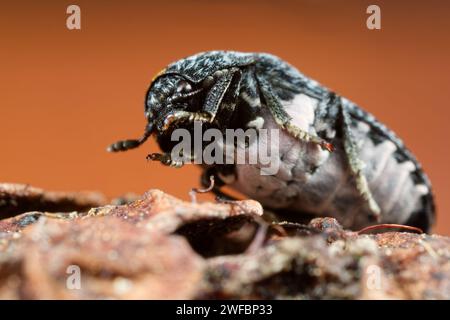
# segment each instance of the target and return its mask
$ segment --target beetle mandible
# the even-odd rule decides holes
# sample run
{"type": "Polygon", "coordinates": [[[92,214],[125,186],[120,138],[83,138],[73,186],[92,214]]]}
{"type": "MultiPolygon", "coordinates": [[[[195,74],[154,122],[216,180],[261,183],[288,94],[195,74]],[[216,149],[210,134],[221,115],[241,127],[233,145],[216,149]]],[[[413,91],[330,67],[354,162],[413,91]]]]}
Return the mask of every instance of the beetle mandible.
{"type": "Polygon", "coordinates": [[[416,159],[397,136],[368,112],[304,75],[295,68],[274,55],[263,53],[244,53],[229,51],[211,51],[194,55],[172,63],[153,79],[146,96],[145,114],[148,122],[144,134],[140,139],[118,141],[107,149],[112,152],[123,151],[137,147],[145,142],[151,135],[155,135],[159,145],[164,153],[152,157],[167,165],[178,167],[183,164],[171,159],[170,154],[173,144],[169,135],[176,128],[189,128],[195,120],[222,130],[229,128],[269,128],[279,128],[281,132],[279,148],[281,166],[277,174],[270,176],[261,176],[259,166],[246,164],[220,164],[204,166],[201,182],[208,186],[209,177],[213,175],[216,182],[213,189],[216,194],[222,195],[221,186],[227,185],[262,203],[267,208],[285,218],[298,221],[306,217],[323,216],[333,216],[346,227],[354,229],[364,227],[375,222],[407,224],[429,230],[434,220],[435,208],[430,182],[416,159]]]}

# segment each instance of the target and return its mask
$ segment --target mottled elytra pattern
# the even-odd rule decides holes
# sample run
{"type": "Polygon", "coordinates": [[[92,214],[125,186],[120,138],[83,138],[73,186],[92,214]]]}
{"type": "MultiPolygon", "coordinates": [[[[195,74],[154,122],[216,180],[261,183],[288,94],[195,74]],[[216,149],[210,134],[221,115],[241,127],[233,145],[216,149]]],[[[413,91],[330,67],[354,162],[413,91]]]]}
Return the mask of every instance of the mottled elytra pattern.
{"type": "MultiPolygon", "coordinates": [[[[109,151],[122,151],[136,147],[144,142],[149,135],[154,134],[164,154],[153,158],[165,158],[164,164],[178,167],[183,164],[171,160],[170,154],[173,144],[170,140],[170,132],[179,127],[192,129],[193,119],[200,119],[208,126],[224,130],[228,128],[280,129],[280,169],[277,174],[263,177],[260,173],[261,164],[214,165],[205,167],[202,181],[209,185],[209,175],[214,175],[216,183],[214,191],[221,196],[220,186],[228,185],[259,201],[268,209],[294,220],[301,220],[306,216],[335,216],[346,228],[358,228],[378,222],[408,224],[428,230],[434,221],[435,207],[430,183],[417,160],[394,133],[361,108],[302,74],[297,69],[275,56],[263,53],[243,53],[228,51],[212,51],[197,54],[174,62],[156,76],[147,93],[145,110],[148,123],[144,136],[138,140],[120,141],[110,147],[109,151]]],[[[270,144],[269,140],[265,141],[259,138],[259,145],[270,144]]]]}
{"type": "Polygon", "coordinates": [[[210,51],[212,52],[201,53],[181,60],[169,65],[166,70],[165,74],[179,74],[194,82],[200,82],[204,79],[206,75],[213,75],[216,71],[221,70],[229,69],[233,67],[244,67],[255,63],[255,56],[252,54],[245,54],[229,51],[210,51]]]}

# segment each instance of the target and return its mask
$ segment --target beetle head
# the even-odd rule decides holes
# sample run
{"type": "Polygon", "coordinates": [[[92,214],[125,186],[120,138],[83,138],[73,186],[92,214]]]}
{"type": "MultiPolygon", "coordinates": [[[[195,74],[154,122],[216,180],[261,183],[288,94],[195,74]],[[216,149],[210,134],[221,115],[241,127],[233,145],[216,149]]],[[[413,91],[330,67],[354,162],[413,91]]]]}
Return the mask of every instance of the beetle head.
{"type": "Polygon", "coordinates": [[[201,83],[196,83],[179,74],[160,72],[153,81],[147,93],[146,98],[145,115],[148,122],[144,134],[140,139],[126,140],[119,141],[109,146],[107,150],[111,152],[124,151],[135,148],[143,143],[154,133],[162,149],[169,149],[170,137],[173,130],[185,124],[181,121],[172,123],[171,119],[181,112],[194,112],[200,110],[205,98],[205,91],[208,81],[204,81],[201,83]]]}
{"type": "MultiPolygon", "coordinates": [[[[204,119],[192,118],[194,114],[201,112],[204,105],[205,100],[210,88],[213,84],[215,79],[212,75],[207,75],[201,81],[196,82],[184,75],[177,73],[164,73],[157,78],[152,84],[147,94],[146,116],[148,121],[152,126],[159,145],[163,151],[169,152],[176,143],[171,140],[172,132],[180,127],[191,132],[193,137],[194,123],[195,120],[209,122],[204,119]]],[[[202,130],[210,127],[211,123],[206,123],[202,130]]]]}
{"type": "Polygon", "coordinates": [[[156,134],[163,134],[166,130],[167,118],[176,111],[195,111],[200,109],[203,95],[202,94],[203,88],[198,86],[179,74],[163,74],[152,83],[147,93],[145,113],[148,122],[153,124],[156,134]]]}
{"type": "Polygon", "coordinates": [[[247,65],[253,63],[253,55],[228,51],[212,51],[198,54],[173,63],[156,75],[147,93],[146,100],[145,114],[148,122],[144,134],[140,139],[119,141],[111,145],[107,150],[112,152],[123,151],[137,147],[147,140],[150,135],[155,134],[162,150],[169,149],[170,134],[175,129],[181,126],[186,129],[191,130],[192,121],[182,122],[189,117],[182,117],[188,113],[200,111],[205,102],[206,96],[210,88],[218,78],[223,70],[247,65]]]}

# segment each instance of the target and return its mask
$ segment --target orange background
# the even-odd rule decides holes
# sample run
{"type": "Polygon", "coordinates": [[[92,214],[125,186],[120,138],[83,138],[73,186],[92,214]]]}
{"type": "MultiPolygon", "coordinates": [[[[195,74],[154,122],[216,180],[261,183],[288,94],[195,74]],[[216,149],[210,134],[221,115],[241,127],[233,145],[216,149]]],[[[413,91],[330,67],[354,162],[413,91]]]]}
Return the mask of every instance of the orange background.
{"type": "Polygon", "coordinates": [[[153,75],[170,62],[200,51],[219,49],[268,52],[278,55],[298,67],[301,71],[361,105],[398,133],[423,164],[433,183],[438,205],[438,224],[435,231],[450,235],[450,211],[449,180],[450,152],[448,146],[450,105],[449,72],[450,41],[448,33],[450,29],[449,5],[442,1],[246,1],[173,0],[156,2],[108,1],[57,1],[45,4],[35,1],[18,0],[2,4],[0,12],[0,138],[0,181],[27,183],[53,190],[100,190],[110,196],[131,192],[141,193],[150,188],[159,188],[186,199],[190,188],[198,185],[199,170],[191,165],[179,170],[144,161],[146,154],[157,150],[154,140],[135,151],[119,154],[110,154],[105,151],[106,145],[118,139],[140,137],[144,127],[144,95],[153,75]],[[65,25],[67,6],[73,2],[81,6],[82,31],[69,31],[65,25]],[[365,26],[367,5],[379,4],[382,12],[382,31],[370,31],[365,26]]]}

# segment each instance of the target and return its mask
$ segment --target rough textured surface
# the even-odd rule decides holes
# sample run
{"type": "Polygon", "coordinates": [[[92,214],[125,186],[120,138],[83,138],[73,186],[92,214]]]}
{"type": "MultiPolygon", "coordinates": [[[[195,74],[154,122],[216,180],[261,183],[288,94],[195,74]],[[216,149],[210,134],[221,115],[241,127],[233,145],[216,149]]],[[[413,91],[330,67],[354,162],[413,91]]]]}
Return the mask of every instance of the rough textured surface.
{"type": "MultiPolygon", "coordinates": [[[[290,224],[270,225],[261,218],[263,212],[259,203],[251,200],[228,203],[197,203],[184,202],[157,190],[150,190],[142,198],[126,197],[87,211],[85,206],[77,212],[45,212],[50,210],[28,212],[0,221],[0,299],[177,299],[220,298],[371,299],[450,299],[450,239],[445,237],[396,232],[367,235],[346,231],[332,218],[313,219],[308,225],[290,224]],[[80,271],[80,289],[73,287],[73,267],[80,271]]],[[[25,192],[3,187],[1,199],[16,197],[18,203],[34,203],[38,192],[41,199],[63,199],[67,194],[54,198],[55,194],[32,188],[25,192]]],[[[76,196],[71,203],[81,203],[76,196]]],[[[39,206],[32,206],[33,210],[38,210],[39,206]]]]}
{"type": "Polygon", "coordinates": [[[106,198],[101,194],[94,192],[51,192],[47,191],[27,185],[20,184],[0,183],[0,219],[13,216],[22,213],[32,211],[45,211],[60,212],[81,211],[88,210],[95,206],[100,206],[106,204],[106,198]]]}

